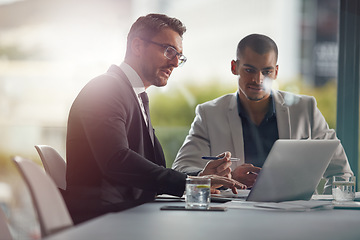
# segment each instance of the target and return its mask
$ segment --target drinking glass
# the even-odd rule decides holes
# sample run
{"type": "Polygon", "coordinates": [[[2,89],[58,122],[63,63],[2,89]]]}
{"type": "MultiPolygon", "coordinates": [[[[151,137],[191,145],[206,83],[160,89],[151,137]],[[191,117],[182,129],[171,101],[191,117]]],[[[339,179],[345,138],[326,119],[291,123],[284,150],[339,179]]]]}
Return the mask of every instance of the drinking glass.
{"type": "Polygon", "coordinates": [[[210,178],[198,177],[190,177],[186,179],[186,195],[185,193],[186,207],[188,209],[208,209],[210,204],[210,192],[211,180],[210,178]]]}
{"type": "Polygon", "coordinates": [[[356,177],[354,176],[333,176],[332,190],[332,194],[335,201],[339,202],[348,201],[352,201],[355,199],[355,195],[356,177]]]}

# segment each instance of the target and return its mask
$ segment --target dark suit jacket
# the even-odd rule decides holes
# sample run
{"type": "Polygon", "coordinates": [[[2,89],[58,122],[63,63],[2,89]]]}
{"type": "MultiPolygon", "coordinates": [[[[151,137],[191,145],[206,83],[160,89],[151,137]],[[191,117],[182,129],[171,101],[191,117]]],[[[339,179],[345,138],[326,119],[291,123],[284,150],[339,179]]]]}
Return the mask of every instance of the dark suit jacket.
{"type": "Polygon", "coordinates": [[[136,96],[128,79],[118,66],[112,65],[108,72],[93,79],[82,89],[72,105],[69,116],[67,130],[67,188],[65,199],[74,221],[78,222],[107,212],[125,209],[154,199],[155,195],[164,193],[179,196],[184,192],[186,175],[165,167],[165,160],[161,146],[156,137],[153,145],[136,96]]]}

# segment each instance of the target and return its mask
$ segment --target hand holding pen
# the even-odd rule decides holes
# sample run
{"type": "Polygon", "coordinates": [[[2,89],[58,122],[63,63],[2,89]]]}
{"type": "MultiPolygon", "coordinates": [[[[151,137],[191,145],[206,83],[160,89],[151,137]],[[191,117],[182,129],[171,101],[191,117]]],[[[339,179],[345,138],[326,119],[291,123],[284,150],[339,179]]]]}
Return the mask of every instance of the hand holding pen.
{"type": "MultiPolygon", "coordinates": [[[[245,167],[250,168],[249,170],[255,169],[255,171],[249,171],[245,173],[248,174],[258,175],[258,171],[261,169],[257,167],[255,167],[251,164],[244,164],[241,166],[245,167]]],[[[207,160],[217,160],[222,159],[222,157],[208,156],[203,156],[202,159],[207,160]]],[[[230,158],[231,163],[232,162],[236,162],[240,161],[240,158],[230,158]]]]}
{"type": "MultiPolygon", "coordinates": [[[[219,157],[215,156],[217,157],[211,156],[203,156],[202,159],[207,160],[218,160],[223,158],[224,157],[219,157]]],[[[235,162],[240,161],[240,158],[230,158],[231,163],[232,162],[235,162]]]]}
{"type": "Polygon", "coordinates": [[[207,159],[209,160],[206,165],[204,169],[199,173],[200,176],[207,175],[217,175],[226,177],[231,178],[231,171],[230,167],[232,163],[230,159],[231,159],[231,153],[229,152],[224,152],[215,157],[210,157],[216,159],[207,159]]]}

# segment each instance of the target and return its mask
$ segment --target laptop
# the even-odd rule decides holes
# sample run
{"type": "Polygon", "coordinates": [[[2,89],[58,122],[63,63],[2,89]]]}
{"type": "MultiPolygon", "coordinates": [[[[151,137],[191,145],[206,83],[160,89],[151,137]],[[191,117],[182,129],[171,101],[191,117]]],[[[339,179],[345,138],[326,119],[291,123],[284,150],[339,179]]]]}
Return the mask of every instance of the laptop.
{"type": "Polygon", "coordinates": [[[309,200],[312,196],[322,177],[334,153],[340,142],[339,140],[286,140],[282,139],[275,142],[259,174],[255,183],[246,199],[247,201],[264,202],[276,202],[298,200],[309,200]]]}

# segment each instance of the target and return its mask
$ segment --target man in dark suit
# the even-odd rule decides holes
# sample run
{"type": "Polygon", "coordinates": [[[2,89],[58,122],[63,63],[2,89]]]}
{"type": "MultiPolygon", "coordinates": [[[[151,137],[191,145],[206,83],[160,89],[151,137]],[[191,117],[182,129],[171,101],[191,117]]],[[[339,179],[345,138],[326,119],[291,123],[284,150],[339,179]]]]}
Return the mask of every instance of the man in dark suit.
{"type": "MultiPolygon", "coordinates": [[[[182,35],[186,31],[185,27],[179,20],[158,14],[150,14],[138,19],[132,26],[128,35],[126,56],[124,62],[120,66],[112,65],[108,71],[90,81],[81,91],[75,100],[71,108],[68,121],[67,138],[67,189],[64,197],[75,224],[108,212],[123,210],[153,200],[157,194],[164,193],[182,197],[185,187],[185,180],[187,175],[165,167],[165,161],[162,149],[153,131],[148,113],[148,105],[145,90],[152,85],[160,87],[166,85],[173,69],[184,63],[186,59],[182,52],[182,35]]],[[[234,189],[244,186],[230,178],[230,153],[222,153],[222,161],[211,161],[199,175],[210,175],[213,187],[225,186],[234,189]]]]}

